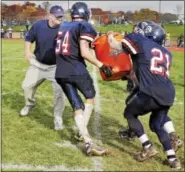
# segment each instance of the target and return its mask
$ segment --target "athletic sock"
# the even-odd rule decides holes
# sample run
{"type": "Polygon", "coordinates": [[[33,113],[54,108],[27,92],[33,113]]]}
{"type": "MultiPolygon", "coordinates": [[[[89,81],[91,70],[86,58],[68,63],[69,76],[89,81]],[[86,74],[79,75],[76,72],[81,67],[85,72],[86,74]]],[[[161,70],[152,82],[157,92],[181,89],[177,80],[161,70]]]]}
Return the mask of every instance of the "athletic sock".
{"type": "Polygon", "coordinates": [[[165,123],[163,127],[163,128],[168,134],[172,133],[175,133],[175,131],[172,121],[169,121],[165,123]]]}
{"type": "Polygon", "coordinates": [[[94,104],[93,106],[93,104],[87,104],[87,102],[85,105],[85,109],[83,113],[85,124],[85,126],[87,126],[89,122],[93,109],[94,104]]]}
{"type": "Polygon", "coordinates": [[[84,139],[85,143],[87,143],[91,142],[91,140],[89,134],[87,130],[87,127],[86,127],[84,122],[84,118],[82,114],[77,114],[76,116],[75,114],[74,120],[75,118],[75,122],[77,126],[80,133],[84,139]]]}
{"type": "Polygon", "coordinates": [[[149,140],[147,135],[145,134],[144,134],[138,138],[139,140],[142,144],[142,146],[146,149],[147,149],[152,146],[151,142],[149,140]]]}
{"type": "Polygon", "coordinates": [[[168,160],[173,161],[176,159],[175,151],[172,149],[171,149],[167,151],[166,152],[168,160]]]}

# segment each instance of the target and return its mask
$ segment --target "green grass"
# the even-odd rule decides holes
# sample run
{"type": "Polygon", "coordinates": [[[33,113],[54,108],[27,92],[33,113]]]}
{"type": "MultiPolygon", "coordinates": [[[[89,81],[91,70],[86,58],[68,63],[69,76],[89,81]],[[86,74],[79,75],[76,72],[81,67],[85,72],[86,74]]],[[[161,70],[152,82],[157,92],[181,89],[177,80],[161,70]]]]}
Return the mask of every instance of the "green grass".
{"type": "MultiPolygon", "coordinates": [[[[108,25],[106,26],[102,25],[98,25],[94,27],[98,30],[96,31],[106,32],[112,30],[119,32],[127,31],[131,32],[133,27],[133,25],[129,24],[131,25],[126,26],[120,25],[108,25]]],[[[166,32],[170,32],[172,39],[173,37],[177,37],[181,34],[184,34],[184,27],[185,26],[181,25],[166,24],[164,25],[166,32]]],[[[11,29],[16,32],[20,32],[22,27],[23,30],[25,30],[25,26],[16,26],[11,29]]]]}
{"type": "MultiPolygon", "coordinates": [[[[26,164],[35,165],[42,165],[46,166],[63,165],[69,168],[83,168],[94,169],[92,158],[88,157],[79,149],[75,149],[64,147],[58,147],[54,144],[63,141],[68,141],[77,146],[77,142],[73,138],[75,131],[71,128],[75,125],[72,114],[72,110],[66,99],[66,107],[64,113],[64,123],[66,127],[63,131],[57,132],[53,130],[53,108],[52,87],[50,83],[46,81],[38,89],[36,95],[37,105],[27,117],[19,117],[18,113],[24,105],[24,99],[21,85],[25,75],[25,71],[29,66],[27,62],[25,62],[23,52],[24,42],[21,40],[3,40],[2,43],[2,101],[2,163],[26,164]],[[49,97],[41,97],[46,95],[49,97]]],[[[108,171],[167,171],[172,170],[167,167],[162,165],[165,155],[159,142],[155,134],[150,131],[148,124],[149,116],[144,116],[140,118],[143,123],[147,133],[160,153],[157,157],[144,163],[137,163],[129,153],[140,150],[141,146],[137,140],[131,142],[120,140],[116,132],[123,126],[126,126],[126,120],[124,119],[122,114],[125,106],[124,101],[128,94],[124,90],[127,82],[119,81],[106,82],[101,79],[98,73],[98,83],[100,90],[101,99],[100,100],[101,105],[100,116],[100,125],[101,139],[105,147],[109,149],[111,153],[110,155],[102,158],[103,170],[108,171]]],[[[173,52],[174,58],[171,73],[171,78],[175,85],[176,91],[176,97],[178,102],[184,102],[184,53],[180,52],[173,52]]],[[[173,120],[177,133],[184,141],[184,104],[175,104],[170,111],[170,116],[173,120]]],[[[93,115],[90,121],[89,129],[92,136],[96,139],[97,137],[94,132],[94,127],[95,123],[93,115]]],[[[184,169],[184,151],[183,147],[177,154],[181,161],[184,169]]],[[[4,171],[17,170],[16,169],[9,169],[2,169],[4,171]]],[[[89,64],[89,70],[92,71],[92,66],[89,64]]]]}
{"type": "MultiPolygon", "coordinates": [[[[96,28],[96,30],[100,32],[101,31],[102,33],[106,33],[108,31],[112,31],[121,32],[121,33],[126,31],[131,32],[132,32],[133,26],[133,25],[124,26],[122,25],[109,25],[105,26],[101,25],[98,25],[94,28],[96,28]]],[[[165,26],[164,24],[165,31],[170,33],[171,39],[176,41],[178,39],[176,38],[180,36],[178,35],[184,34],[184,27],[183,25],[179,25],[178,27],[178,25],[166,24],[165,26]]]]}

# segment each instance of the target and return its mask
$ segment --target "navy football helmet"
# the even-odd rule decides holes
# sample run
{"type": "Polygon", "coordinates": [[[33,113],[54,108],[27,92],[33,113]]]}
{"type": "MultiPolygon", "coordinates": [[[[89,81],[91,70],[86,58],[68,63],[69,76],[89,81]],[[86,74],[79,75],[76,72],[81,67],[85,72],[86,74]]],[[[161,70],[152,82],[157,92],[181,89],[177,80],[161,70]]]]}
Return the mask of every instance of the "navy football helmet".
{"type": "Polygon", "coordinates": [[[73,5],[71,9],[71,15],[72,19],[78,18],[82,18],[87,21],[88,21],[91,15],[91,11],[88,7],[86,3],[82,2],[78,2],[74,4],[73,5]]]}
{"type": "Polygon", "coordinates": [[[159,25],[151,21],[142,21],[144,22],[139,22],[134,25],[133,32],[135,33],[139,33],[143,35],[144,36],[149,37],[147,38],[151,39],[161,45],[164,41],[166,34],[163,28],[159,25]]]}

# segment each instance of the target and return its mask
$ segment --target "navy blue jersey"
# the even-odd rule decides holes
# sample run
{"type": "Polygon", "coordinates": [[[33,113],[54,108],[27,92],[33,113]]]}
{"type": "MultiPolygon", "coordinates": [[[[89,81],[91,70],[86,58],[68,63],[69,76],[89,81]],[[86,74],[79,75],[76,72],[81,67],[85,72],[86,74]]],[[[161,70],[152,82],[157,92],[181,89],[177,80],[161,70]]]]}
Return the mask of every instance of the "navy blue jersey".
{"type": "Polygon", "coordinates": [[[81,22],[77,21],[73,21],[71,22],[67,22],[62,24],[59,30],[57,40],[56,55],[57,53],[57,62],[56,77],[61,78],[66,78],[71,75],[84,75],[82,74],[88,73],[84,59],[81,55],[80,51],[80,47],[79,43],[80,39],[88,40],[90,44],[91,43],[97,35],[96,31],[94,29],[91,24],[85,21],[81,22]]]}
{"type": "Polygon", "coordinates": [[[139,86],[140,90],[151,96],[156,99],[159,104],[164,105],[172,105],[174,101],[175,94],[175,90],[173,85],[169,78],[169,69],[172,63],[172,56],[170,52],[166,49],[160,45],[148,38],[143,36],[140,34],[130,33],[132,34],[128,34],[122,41],[122,44],[124,48],[128,51],[129,51],[132,56],[133,64],[135,65],[134,70],[135,68],[136,75],[139,81],[139,86]]]}
{"type": "Polygon", "coordinates": [[[26,35],[25,37],[25,41],[33,43],[34,42],[36,43],[34,53],[38,61],[39,61],[44,64],[51,65],[56,64],[56,58],[55,51],[56,43],[56,39],[59,27],[59,26],[52,28],[48,25],[48,20],[41,20],[34,23],[29,31],[26,35]]]}

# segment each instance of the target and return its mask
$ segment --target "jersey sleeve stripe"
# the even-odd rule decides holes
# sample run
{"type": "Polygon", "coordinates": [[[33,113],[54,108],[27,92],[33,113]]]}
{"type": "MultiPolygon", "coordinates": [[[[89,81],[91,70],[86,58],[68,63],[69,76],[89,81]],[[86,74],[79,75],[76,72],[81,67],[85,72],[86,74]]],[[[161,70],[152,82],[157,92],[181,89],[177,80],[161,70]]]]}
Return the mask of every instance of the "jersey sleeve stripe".
{"type": "Polygon", "coordinates": [[[80,38],[85,39],[92,42],[93,40],[94,42],[94,38],[90,37],[86,35],[81,35],[80,38]]]}
{"type": "Polygon", "coordinates": [[[137,49],[126,39],[122,39],[122,41],[123,45],[127,47],[132,54],[137,54],[137,49]]]}

